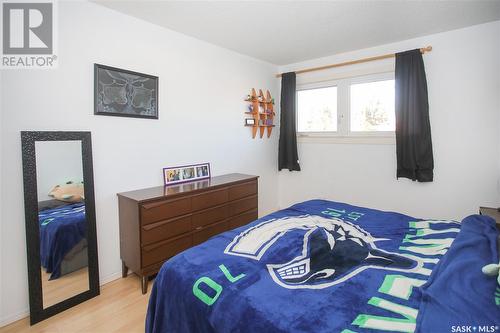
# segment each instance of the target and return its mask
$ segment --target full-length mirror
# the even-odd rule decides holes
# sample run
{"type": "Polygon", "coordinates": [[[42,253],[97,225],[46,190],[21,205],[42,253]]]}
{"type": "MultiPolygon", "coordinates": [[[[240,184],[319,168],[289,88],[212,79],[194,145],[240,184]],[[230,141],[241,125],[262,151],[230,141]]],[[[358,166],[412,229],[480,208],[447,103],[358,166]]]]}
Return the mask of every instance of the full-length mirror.
{"type": "Polygon", "coordinates": [[[94,296],[99,293],[94,197],[90,132],[22,132],[24,184],[30,299],[30,312],[32,324],[37,322],[94,296]]]}

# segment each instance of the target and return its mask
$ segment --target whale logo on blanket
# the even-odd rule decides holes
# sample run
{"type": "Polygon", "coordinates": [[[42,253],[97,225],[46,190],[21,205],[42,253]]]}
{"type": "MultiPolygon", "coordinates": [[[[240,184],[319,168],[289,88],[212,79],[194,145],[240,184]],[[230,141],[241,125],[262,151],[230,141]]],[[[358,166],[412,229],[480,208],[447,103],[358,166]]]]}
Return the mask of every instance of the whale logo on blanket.
{"type": "MultiPolygon", "coordinates": [[[[287,233],[303,231],[302,248],[301,254],[289,261],[283,262],[266,263],[269,274],[276,283],[283,287],[293,289],[305,288],[312,289],[323,289],[341,283],[349,279],[367,269],[379,269],[410,272],[417,271],[422,267],[423,263],[407,256],[378,249],[375,243],[384,240],[375,238],[358,226],[337,218],[328,218],[312,215],[302,215],[304,216],[287,217],[265,221],[242,232],[234,238],[224,251],[227,254],[249,258],[260,261],[266,253],[278,246],[287,233]]],[[[298,242],[288,239],[287,244],[280,244],[285,247],[298,242]]]]}

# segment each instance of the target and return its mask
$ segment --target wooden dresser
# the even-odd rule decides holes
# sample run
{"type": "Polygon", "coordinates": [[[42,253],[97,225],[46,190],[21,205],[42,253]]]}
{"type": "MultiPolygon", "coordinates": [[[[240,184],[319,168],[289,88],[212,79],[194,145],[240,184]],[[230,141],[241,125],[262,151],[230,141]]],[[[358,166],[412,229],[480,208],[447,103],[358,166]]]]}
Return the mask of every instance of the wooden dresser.
{"type": "Polygon", "coordinates": [[[492,217],[496,222],[497,229],[500,230],[500,212],[498,208],[484,207],[480,207],[479,212],[482,215],[486,215],[492,217]]]}
{"type": "Polygon", "coordinates": [[[213,236],[246,224],[258,218],[258,185],[257,176],[238,174],[229,174],[208,179],[164,187],[162,186],[127,192],[119,193],[120,254],[122,262],[122,276],[126,278],[129,268],[141,277],[143,295],[147,292],[148,277],[157,273],[164,262],[180,252],[203,242],[213,236]]]}

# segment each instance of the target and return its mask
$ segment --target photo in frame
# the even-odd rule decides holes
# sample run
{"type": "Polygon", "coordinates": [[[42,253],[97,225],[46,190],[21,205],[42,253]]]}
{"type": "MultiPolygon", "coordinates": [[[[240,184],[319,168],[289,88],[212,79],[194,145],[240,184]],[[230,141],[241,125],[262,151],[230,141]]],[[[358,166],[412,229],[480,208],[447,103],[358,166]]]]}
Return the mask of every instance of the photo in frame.
{"type": "Polygon", "coordinates": [[[199,164],[180,166],[163,168],[164,186],[176,184],[194,181],[199,180],[211,178],[210,163],[202,163],[199,164]]]}
{"type": "Polygon", "coordinates": [[[247,126],[251,126],[256,125],[255,120],[256,119],[250,118],[246,118],[245,121],[245,125],[247,126]]]}
{"type": "Polygon", "coordinates": [[[103,115],[155,119],[159,119],[158,112],[158,77],[151,75],[98,64],[94,64],[94,115],[103,115]]]}

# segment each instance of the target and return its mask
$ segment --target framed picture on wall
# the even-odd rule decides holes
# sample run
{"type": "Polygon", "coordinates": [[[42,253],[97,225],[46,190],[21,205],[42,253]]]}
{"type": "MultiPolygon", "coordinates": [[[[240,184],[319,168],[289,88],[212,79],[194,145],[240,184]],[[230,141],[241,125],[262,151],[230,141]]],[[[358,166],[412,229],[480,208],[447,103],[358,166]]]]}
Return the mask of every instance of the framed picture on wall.
{"type": "Polygon", "coordinates": [[[203,164],[198,164],[182,166],[172,167],[163,168],[164,185],[170,185],[182,183],[199,180],[210,178],[211,174],[210,169],[210,163],[201,163],[203,164]]]}
{"type": "Polygon", "coordinates": [[[98,64],[94,64],[94,115],[101,115],[129,117],[141,118],[158,119],[158,77],[150,75],[98,64]]]}

